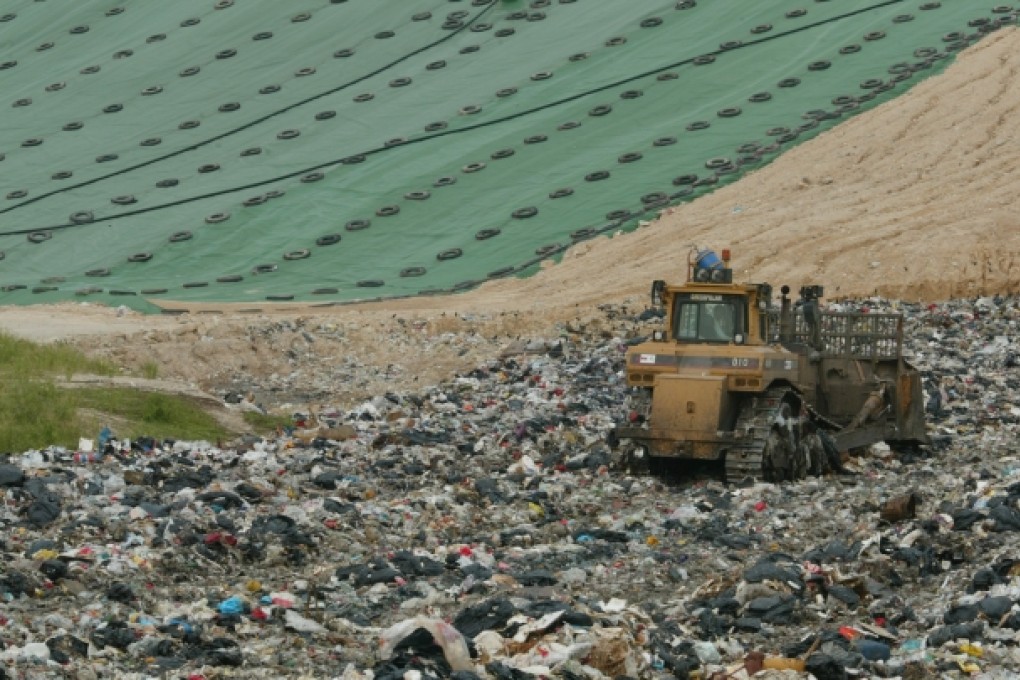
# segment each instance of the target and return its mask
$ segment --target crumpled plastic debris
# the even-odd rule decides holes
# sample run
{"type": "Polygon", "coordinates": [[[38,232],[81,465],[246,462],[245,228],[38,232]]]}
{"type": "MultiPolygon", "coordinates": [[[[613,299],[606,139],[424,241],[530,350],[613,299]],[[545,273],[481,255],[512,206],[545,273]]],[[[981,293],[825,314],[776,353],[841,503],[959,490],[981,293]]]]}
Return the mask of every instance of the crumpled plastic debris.
{"type": "Polygon", "coordinates": [[[474,667],[463,635],[449,623],[440,619],[419,616],[395,624],[381,633],[380,656],[385,659],[390,657],[396,647],[419,629],[427,631],[435,643],[440,646],[447,663],[452,671],[473,671],[474,667]]]}

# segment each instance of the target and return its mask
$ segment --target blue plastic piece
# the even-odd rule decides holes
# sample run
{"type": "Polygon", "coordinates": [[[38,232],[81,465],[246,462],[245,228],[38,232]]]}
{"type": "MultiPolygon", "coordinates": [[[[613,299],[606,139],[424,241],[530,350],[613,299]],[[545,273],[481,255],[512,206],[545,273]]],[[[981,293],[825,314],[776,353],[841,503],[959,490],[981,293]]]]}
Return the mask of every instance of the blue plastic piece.
{"type": "Polygon", "coordinates": [[[238,596],[232,596],[219,604],[218,609],[219,613],[226,615],[235,615],[243,613],[244,609],[244,603],[238,596]]]}
{"type": "Polygon", "coordinates": [[[856,643],[857,651],[866,659],[871,661],[888,660],[891,654],[889,646],[880,642],[868,640],[861,640],[856,643]]]}

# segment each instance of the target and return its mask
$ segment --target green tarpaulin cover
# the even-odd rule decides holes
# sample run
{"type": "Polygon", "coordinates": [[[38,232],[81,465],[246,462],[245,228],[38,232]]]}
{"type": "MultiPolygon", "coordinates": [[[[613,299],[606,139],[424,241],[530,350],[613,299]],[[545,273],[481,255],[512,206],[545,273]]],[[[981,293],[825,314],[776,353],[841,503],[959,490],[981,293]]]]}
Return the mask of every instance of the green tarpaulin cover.
{"type": "Polygon", "coordinates": [[[776,155],[944,68],[954,53],[1003,23],[1016,21],[1011,7],[969,1],[903,2],[748,0],[540,0],[533,2],[406,0],[219,0],[5,1],[0,12],[0,178],[0,305],[82,299],[151,310],[162,300],[229,302],[295,300],[325,303],[463,289],[491,277],[526,274],[574,241],[632,226],[669,203],[685,201],[767,163],[776,155]]]}

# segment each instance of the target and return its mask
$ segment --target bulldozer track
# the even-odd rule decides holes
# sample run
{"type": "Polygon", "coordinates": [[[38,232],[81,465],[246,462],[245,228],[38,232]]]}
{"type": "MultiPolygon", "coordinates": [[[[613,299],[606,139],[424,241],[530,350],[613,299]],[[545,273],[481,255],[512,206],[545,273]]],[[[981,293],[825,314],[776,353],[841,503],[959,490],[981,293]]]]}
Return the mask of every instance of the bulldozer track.
{"type": "Polygon", "coordinates": [[[748,477],[760,480],[765,478],[765,455],[771,429],[786,396],[796,392],[792,389],[784,387],[770,389],[752,399],[750,407],[742,411],[737,420],[735,431],[744,434],[742,442],[728,451],[725,457],[725,474],[727,482],[736,482],[748,477]]]}
{"type": "Polygon", "coordinates": [[[812,422],[833,432],[837,432],[843,429],[843,426],[836,422],[822,415],[805,400],[804,403],[804,407],[808,413],[812,422]]]}

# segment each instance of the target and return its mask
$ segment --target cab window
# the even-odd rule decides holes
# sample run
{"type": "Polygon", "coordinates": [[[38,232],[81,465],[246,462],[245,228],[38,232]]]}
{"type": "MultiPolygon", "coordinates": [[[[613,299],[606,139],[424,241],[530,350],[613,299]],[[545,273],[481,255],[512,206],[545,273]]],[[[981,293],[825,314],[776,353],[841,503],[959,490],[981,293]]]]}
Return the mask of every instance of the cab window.
{"type": "Polygon", "coordinates": [[[673,337],[680,342],[717,342],[726,343],[731,342],[735,334],[744,332],[744,299],[734,296],[690,294],[686,296],[678,296],[675,303],[673,337]]]}

